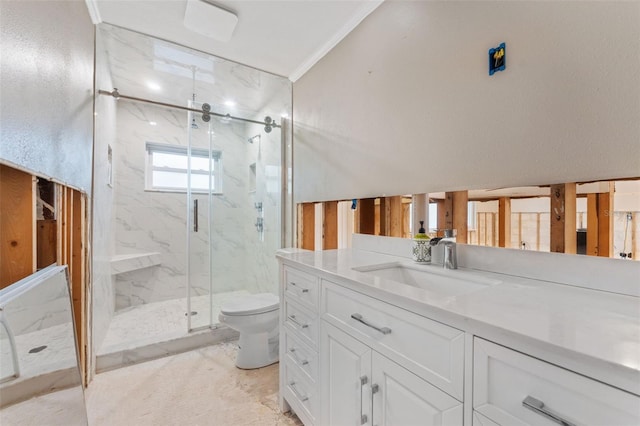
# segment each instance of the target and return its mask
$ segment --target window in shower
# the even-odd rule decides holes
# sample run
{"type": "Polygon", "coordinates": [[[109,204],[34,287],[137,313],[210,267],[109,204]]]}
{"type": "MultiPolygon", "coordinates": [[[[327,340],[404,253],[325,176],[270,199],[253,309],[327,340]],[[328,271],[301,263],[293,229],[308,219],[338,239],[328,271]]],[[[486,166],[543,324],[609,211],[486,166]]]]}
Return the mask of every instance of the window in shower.
{"type": "MultiPolygon", "coordinates": [[[[188,149],[184,147],[147,142],[146,147],[147,154],[146,171],[146,190],[157,191],[186,192],[189,167],[188,149]]],[[[211,157],[209,157],[209,150],[191,148],[191,192],[209,192],[209,181],[211,181],[211,193],[216,194],[222,194],[222,167],[220,151],[211,151],[211,157]]]]}

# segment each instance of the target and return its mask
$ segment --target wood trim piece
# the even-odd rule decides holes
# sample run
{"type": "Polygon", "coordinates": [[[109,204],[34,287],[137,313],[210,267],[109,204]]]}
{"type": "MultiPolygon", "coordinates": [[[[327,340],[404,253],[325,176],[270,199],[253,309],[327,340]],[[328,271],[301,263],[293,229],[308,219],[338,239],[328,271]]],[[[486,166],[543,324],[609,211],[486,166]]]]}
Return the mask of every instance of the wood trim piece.
{"type": "Polygon", "coordinates": [[[456,231],[456,242],[461,243],[467,243],[468,227],[468,191],[457,191],[453,193],[453,227],[456,231]]]}
{"type": "Polygon", "coordinates": [[[384,236],[401,237],[403,236],[402,227],[402,196],[394,196],[392,197],[386,197],[380,198],[380,235],[384,236]]]}

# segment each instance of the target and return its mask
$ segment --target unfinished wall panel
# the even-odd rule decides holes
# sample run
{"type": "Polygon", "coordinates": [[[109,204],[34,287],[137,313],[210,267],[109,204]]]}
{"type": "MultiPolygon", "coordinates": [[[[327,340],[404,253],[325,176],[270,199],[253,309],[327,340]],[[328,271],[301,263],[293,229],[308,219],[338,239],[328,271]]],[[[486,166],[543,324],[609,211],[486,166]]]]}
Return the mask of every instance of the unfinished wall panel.
{"type": "Polygon", "coordinates": [[[0,288],[6,287],[35,272],[37,265],[36,247],[35,240],[36,236],[35,219],[35,177],[28,173],[0,164],[0,288]]]}
{"type": "Polygon", "coordinates": [[[297,243],[299,248],[310,250],[315,250],[315,203],[300,203],[298,206],[298,213],[297,222],[298,226],[297,233],[297,243]]]}

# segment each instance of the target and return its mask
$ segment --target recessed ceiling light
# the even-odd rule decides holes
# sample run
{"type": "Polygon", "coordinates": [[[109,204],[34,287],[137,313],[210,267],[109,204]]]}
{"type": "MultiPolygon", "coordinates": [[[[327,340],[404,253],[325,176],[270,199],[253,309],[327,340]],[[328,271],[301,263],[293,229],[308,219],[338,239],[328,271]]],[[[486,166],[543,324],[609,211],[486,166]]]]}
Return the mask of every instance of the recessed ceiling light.
{"type": "Polygon", "coordinates": [[[157,122],[153,121],[149,121],[149,123],[152,127],[153,126],[157,125],[157,122]]]}
{"type": "Polygon", "coordinates": [[[228,42],[232,36],[238,21],[238,17],[233,13],[210,3],[199,0],[187,0],[187,5],[184,18],[184,24],[187,29],[200,34],[222,42],[228,42]]]}
{"type": "Polygon", "coordinates": [[[146,84],[149,89],[153,91],[159,91],[161,90],[161,86],[158,84],[154,82],[148,81],[146,84]]]}
{"type": "Polygon", "coordinates": [[[225,105],[230,107],[234,107],[236,104],[236,102],[231,100],[228,100],[224,102],[225,105]]]}

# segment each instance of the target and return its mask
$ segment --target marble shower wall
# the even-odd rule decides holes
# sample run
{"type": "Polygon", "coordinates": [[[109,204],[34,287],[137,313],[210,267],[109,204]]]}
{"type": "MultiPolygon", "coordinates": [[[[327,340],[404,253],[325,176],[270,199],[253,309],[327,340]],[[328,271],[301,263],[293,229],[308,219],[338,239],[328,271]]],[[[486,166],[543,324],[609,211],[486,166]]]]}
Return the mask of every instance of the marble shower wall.
{"type": "MultiPolygon", "coordinates": [[[[113,157],[116,151],[116,102],[113,98],[97,95],[95,99],[94,158],[93,170],[92,245],[92,303],[93,317],[92,332],[93,348],[98,349],[106,336],[115,308],[115,279],[111,273],[110,260],[115,248],[114,186],[110,178],[115,169],[111,168],[109,157],[109,148],[113,157]]],[[[113,86],[108,60],[105,50],[105,41],[101,31],[96,31],[96,68],[95,75],[97,88],[108,90],[113,86]]],[[[95,362],[95,349],[92,356],[92,362],[95,362]]]]}
{"type": "MultiPolygon", "coordinates": [[[[116,309],[146,303],[184,297],[187,293],[187,193],[145,191],[146,141],[187,147],[189,130],[187,113],[135,103],[119,102],[118,107],[118,136],[116,156],[116,254],[159,252],[162,257],[161,265],[118,275],[116,282],[116,309]]],[[[214,291],[219,292],[243,289],[253,292],[257,289],[252,280],[247,280],[247,270],[252,264],[247,258],[246,224],[251,220],[246,168],[247,144],[245,126],[236,122],[225,123],[212,119],[213,148],[222,152],[223,194],[213,196],[212,223],[208,226],[208,196],[194,195],[199,201],[199,233],[191,232],[190,253],[192,283],[195,294],[200,295],[209,293],[209,236],[213,237],[211,243],[214,272],[214,291]]],[[[193,147],[209,146],[209,125],[197,118],[198,129],[192,131],[193,147]]]]}

